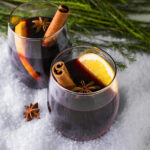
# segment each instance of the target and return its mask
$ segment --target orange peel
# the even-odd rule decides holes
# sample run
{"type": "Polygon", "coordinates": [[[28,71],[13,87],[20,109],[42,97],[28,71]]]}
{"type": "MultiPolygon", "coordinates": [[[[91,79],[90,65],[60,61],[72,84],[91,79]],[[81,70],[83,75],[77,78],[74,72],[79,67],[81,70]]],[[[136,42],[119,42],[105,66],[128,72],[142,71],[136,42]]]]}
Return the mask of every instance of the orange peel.
{"type": "Polygon", "coordinates": [[[102,57],[94,53],[88,53],[81,55],[77,60],[77,61],[85,71],[89,73],[89,75],[90,75],[95,79],[101,84],[105,86],[107,86],[111,83],[113,79],[115,74],[112,68],[108,62],[102,57]]]}
{"type": "MultiPolygon", "coordinates": [[[[42,81],[42,78],[38,75],[34,69],[25,57],[25,49],[26,39],[23,38],[15,35],[15,43],[18,54],[18,56],[20,59],[20,60],[27,71],[34,79],[38,81],[42,81]]],[[[15,27],[15,32],[21,36],[26,37],[27,37],[28,33],[27,25],[27,21],[25,20],[23,20],[19,22],[15,27]]]]}

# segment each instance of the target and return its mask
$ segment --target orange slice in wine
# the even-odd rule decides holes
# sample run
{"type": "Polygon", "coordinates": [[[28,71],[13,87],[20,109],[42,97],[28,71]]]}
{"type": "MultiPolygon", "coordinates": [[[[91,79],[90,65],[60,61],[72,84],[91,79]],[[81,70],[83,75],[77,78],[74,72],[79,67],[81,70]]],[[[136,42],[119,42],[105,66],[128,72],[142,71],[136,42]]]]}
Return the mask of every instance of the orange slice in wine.
{"type": "Polygon", "coordinates": [[[85,71],[89,73],[90,76],[91,74],[91,78],[92,77],[101,84],[105,86],[109,85],[112,81],[114,77],[115,74],[112,68],[106,60],[102,57],[94,53],[88,53],[81,55],[77,60],[77,61],[85,71]]]}
{"type": "Polygon", "coordinates": [[[12,16],[14,17],[11,17],[10,23],[14,24],[15,23],[20,22],[18,21],[22,18],[16,16],[12,16]]]}
{"type": "Polygon", "coordinates": [[[27,27],[27,21],[23,20],[19,22],[15,27],[15,32],[20,35],[26,37],[27,37],[28,30],[27,27]]]}
{"type": "MultiPolygon", "coordinates": [[[[42,81],[42,78],[38,75],[34,69],[25,57],[25,44],[27,44],[26,41],[27,40],[21,37],[15,36],[15,43],[18,54],[18,56],[23,65],[30,75],[31,76],[36,80],[38,81],[42,81]]],[[[19,22],[15,27],[15,32],[21,36],[27,37],[28,34],[27,21],[23,20],[19,22]]]]}
{"type": "MultiPolygon", "coordinates": [[[[15,33],[16,33],[21,36],[26,37],[27,37],[28,33],[27,25],[27,21],[25,20],[23,20],[19,22],[15,27],[15,33]]],[[[18,36],[15,36],[15,43],[17,50],[18,53],[24,56],[25,56],[25,51],[26,39],[23,38],[18,36]]]]}

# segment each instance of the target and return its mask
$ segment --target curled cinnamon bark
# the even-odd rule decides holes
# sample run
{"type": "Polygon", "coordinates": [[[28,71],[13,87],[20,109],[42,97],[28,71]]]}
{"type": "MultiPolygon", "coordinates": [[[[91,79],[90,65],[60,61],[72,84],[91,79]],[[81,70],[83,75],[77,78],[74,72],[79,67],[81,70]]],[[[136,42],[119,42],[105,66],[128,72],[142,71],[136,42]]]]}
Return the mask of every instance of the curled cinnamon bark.
{"type": "Polygon", "coordinates": [[[68,7],[64,5],[60,5],[58,8],[58,9],[54,17],[53,18],[53,19],[50,24],[44,36],[44,37],[48,37],[50,38],[48,38],[44,39],[44,40],[42,44],[44,46],[48,46],[52,44],[56,39],[57,35],[55,35],[54,35],[55,33],[62,28],[69,14],[69,9],[68,7]],[[49,37],[50,36],[52,36],[53,37],[49,37]],[[55,36],[53,36],[51,35],[53,35],[55,36]]]}
{"type": "Polygon", "coordinates": [[[58,62],[57,63],[53,65],[52,70],[52,72],[55,78],[59,84],[65,88],[69,89],[70,90],[75,87],[75,84],[71,78],[67,69],[64,63],[65,62],[60,61],[58,62]]]}

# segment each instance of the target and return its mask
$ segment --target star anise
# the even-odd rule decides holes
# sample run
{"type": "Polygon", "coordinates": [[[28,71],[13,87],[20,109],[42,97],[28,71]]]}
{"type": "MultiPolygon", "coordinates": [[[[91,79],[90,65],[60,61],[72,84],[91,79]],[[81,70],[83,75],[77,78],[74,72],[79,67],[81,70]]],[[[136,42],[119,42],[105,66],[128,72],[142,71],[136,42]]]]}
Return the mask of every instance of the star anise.
{"type": "Polygon", "coordinates": [[[30,106],[25,106],[26,111],[24,113],[24,119],[25,117],[27,121],[30,121],[34,118],[36,118],[40,119],[40,117],[38,113],[39,113],[40,109],[38,107],[38,103],[32,104],[31,102],[30,106]]]}
{"type": "Polygon", "coordinates": [[[91,90],[96,90],[100,89],[100,86],[99,85],[95,85],[95,83],[96,82],[92,81],[87,84],[86,85],[84,80],[81,80],[81,86],[74,87],[72,90],[73,91],[81,93],[89,93],[93,91],[91,90]]]}
{"type": "Polygon", "coordinates": [[[31,21],[35,24],[31,27],[34,28],[36,28],[36,32],[38,32],[42,29],[40,28],[43,28],[43,31],[47,31],[46,30],[49,25],[51,23],[47,21],[50,19],[46,18],[42,19],[42,17],[39,17],[39,20],[35,20],[31,21]]]}

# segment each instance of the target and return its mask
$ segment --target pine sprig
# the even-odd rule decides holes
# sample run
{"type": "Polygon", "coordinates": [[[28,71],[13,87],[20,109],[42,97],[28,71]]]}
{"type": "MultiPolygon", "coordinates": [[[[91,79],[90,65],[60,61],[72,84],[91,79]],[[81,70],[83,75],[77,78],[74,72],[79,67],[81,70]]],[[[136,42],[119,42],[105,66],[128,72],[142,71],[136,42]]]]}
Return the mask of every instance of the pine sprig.
{"type": "MultiPolygon", "coordinates": [[[[74,43],[77,44],[83,43],[104,48],[104,49],[109,48],[113,50],[116,50],[122,54],[126,58],[130,61],[134,61],[134,54],[137,52],[143,52],[150,53],[150,23],[146,22],[135,21],[128,18],[128,13],[137,13],[141,12],[146,13],[150,13],[149,10],[143,10],[143,7],[147,7],[150,6],[149,0],[142,1],[120,0],[108,0],[110,1],[102,0],[60,0],[62,1],[54,0],[46,0],[58,4],[64,4],[69,6],[71,10],[70,16],[67,21],[68,25],[68,29],[71,33],[72,38],[74,43]],[[112,41],[106,40],[100,38],[99,43],[91,41],[82,40],[79,38],[75,38],[81,36],[85,36],[90,39],[91,34],[93,36],[98,34],[105,36],[110,36],[121,39],[125,39],[126,40],[112,41]]],[[[32,1],[30,0],[4,0],[0,2],[0,18],[1,24],[0,29],[0,33],[6,33],[7,27],[7,21],[10,11],[16,6],[24,2],[32,1]]],[[[121,64],[120,67],[124,65],[119,62],[118,64],[121,64]]]]}

